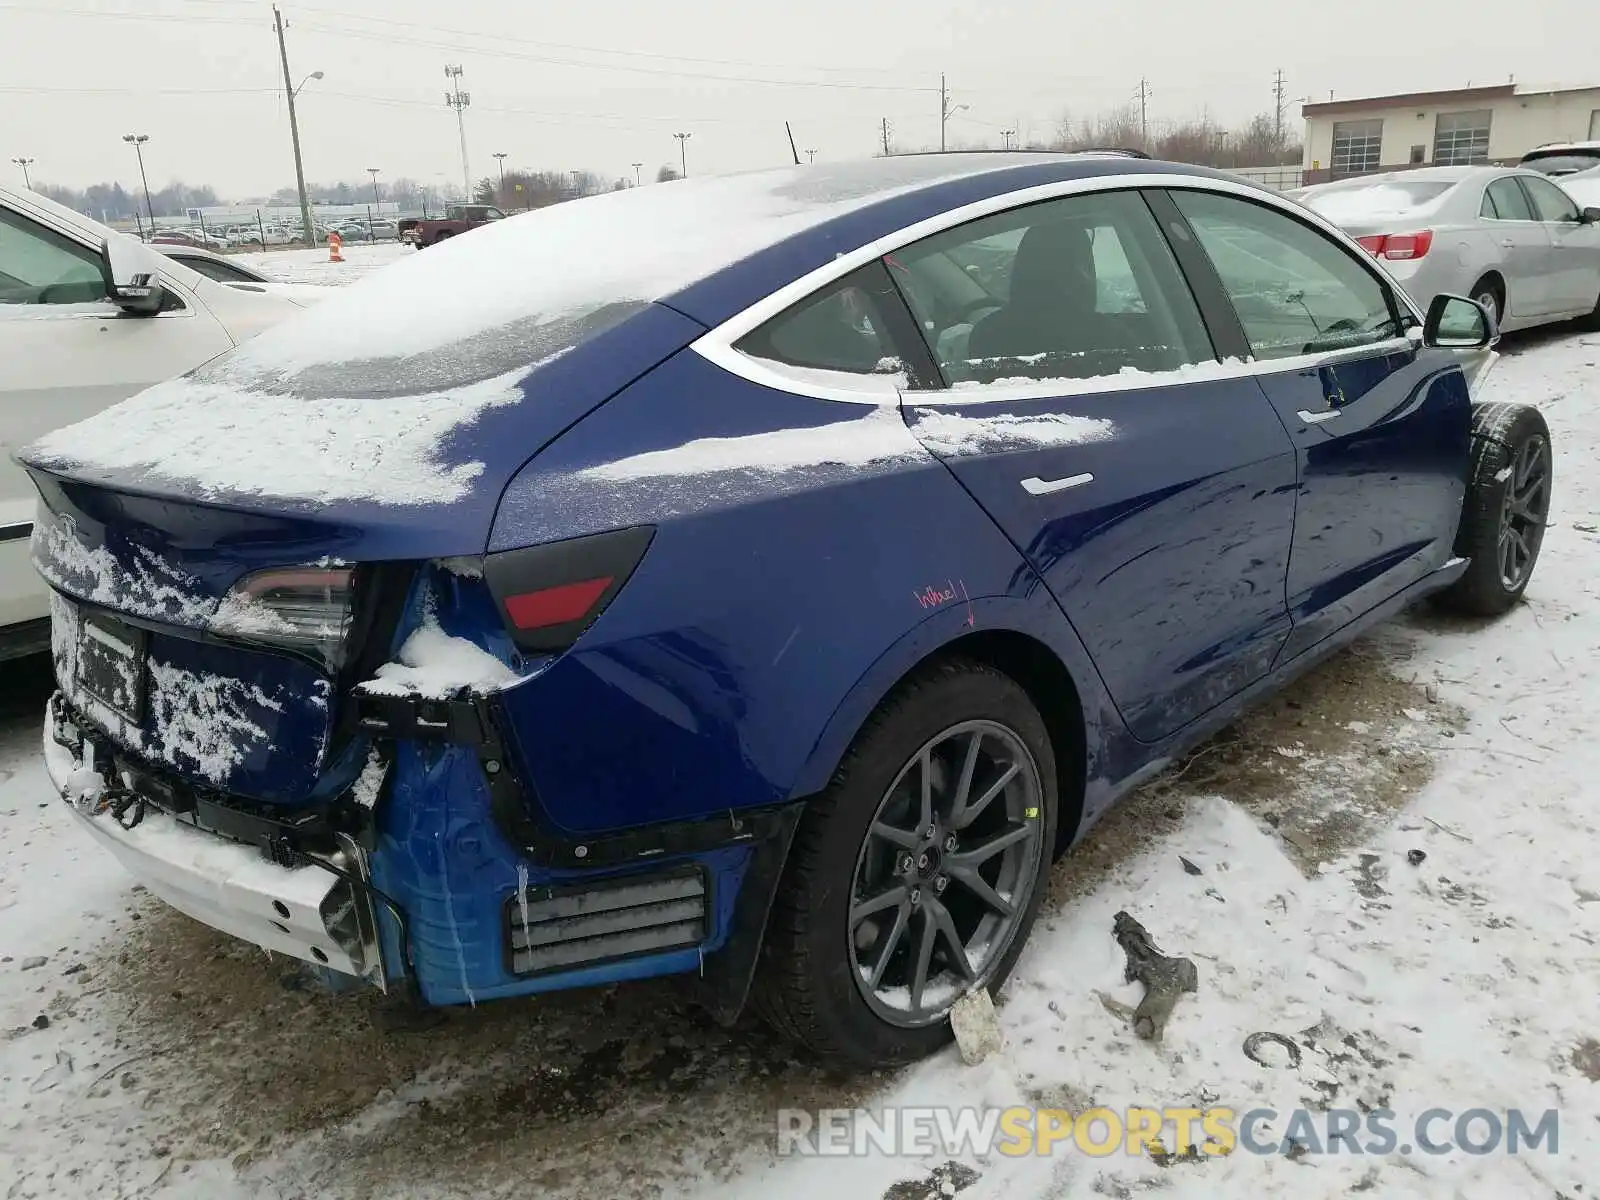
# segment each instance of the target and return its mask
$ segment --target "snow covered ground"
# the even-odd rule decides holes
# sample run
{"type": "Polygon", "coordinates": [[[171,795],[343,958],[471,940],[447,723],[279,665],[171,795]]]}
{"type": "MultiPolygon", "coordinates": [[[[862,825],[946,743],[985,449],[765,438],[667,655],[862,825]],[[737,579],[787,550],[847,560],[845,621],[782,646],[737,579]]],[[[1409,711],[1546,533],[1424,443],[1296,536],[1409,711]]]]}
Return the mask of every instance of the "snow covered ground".
{"type": "MultiPolygon", "coordinates": [[[[50,683],[39,665],[0,667],[0,1172],[9,1197],[667,1196],[921,1200],[959,1192],[967,1200],[1061,1200],[1097,1197],[1589,1197],[1600,1177],[1600,747],[1592,734],[1600,688],[1600,424],[1600,335],[1559,331],[1520,339],[1491,375],[1489,394],[1542,406],[1558,449],[1553,520],[1527,601],[1502,621],[1465,623],[1416,613],[1337,657],[1123,805],[1056,869],[1052,896],[999,1010],[1008,1050],[975,1068],[952,1053],[895,1075],[840,1081],[793,1057],[753,1021],[729,1033],[709,1027],[658,984],[483,1006],[425,1032],[384,1031],[372,997],[323,995],[286,964],[196,925],[140,895],[51,798],[38,758],[38,714],[50,683]],[[1016,1103],[1061,1107],[1389,1108],[1402,1143],[1426,1109],[1559,1110],[1559,1153],[1230,1155],[1196,1160],[1058,1153],[1020,1158],[775,1159],[778,1109],[1016,1103]],[[1180,1001],[1160,1045],[1136,1040],[1117,1006],[1138,1001],[1110,927],[1120,908],[1142,920],[1163,950],[1195,960],[1200,988],[1180,1001]],[[1251,1061],[1242,1044],[1259,1031],[1282,1035],[1299,1051],[1297,1068],[1279,1042],[1251,1061]]],[[[293,279],[329,273],[311,251],[258,256],[293,279]]],[[[348,268],[366,269],[390,247],[350,247],[348,268]]],[[[1282,1120],[1256,1138],[1283,1137],[1282,1120]]]]}
{"type": "Polygon", "coordinates": [[[279,281],[328,285],[352,282],[378,268],[416,253],[412,247],[399,243],[380,242],[371,244],[346,244],[342,249],[343,263],[330,263],[327,248],[293,249],[244,253],[234,257],[279,281]]]}

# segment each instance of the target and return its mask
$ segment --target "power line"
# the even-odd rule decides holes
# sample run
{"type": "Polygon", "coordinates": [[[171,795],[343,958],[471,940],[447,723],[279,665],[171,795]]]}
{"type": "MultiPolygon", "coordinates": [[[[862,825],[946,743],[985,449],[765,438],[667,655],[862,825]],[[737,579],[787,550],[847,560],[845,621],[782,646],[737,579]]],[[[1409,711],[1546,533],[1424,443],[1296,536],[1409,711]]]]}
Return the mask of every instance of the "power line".
{"type": "MultiPolygon", "coordinates": [[[[499,33],[489,34],[385,17],[376,17],[305,5],[297,5],[299,11],[316,15],[491,41],[497,44],[512,44],[624,57],[635,57],[659,61],[696,63],[761,69],[876,74],[907,74],[903,71],[866,67],[845,67],[815,64],[787,64],[738,59],[726,59],[625,49],[504,36],[499,33]]],[[[205,0],[205,2],[234,3],[243,0],[205,0]]]]}
{"type": "Polygon", "coordinates": [[[436,49],[447,49],[466,54],[590,70],[602,70],[682,79],[687,76],[700,82],[727,82],[789,87],[921,93],[932,92],[933,88],[859,82],[781,79],[743,75],[689,73],[682,70],[629,64],[588,62],[551,56],[414,38],[365,30],[356,30],[302,21],[298,27],[335,37],[436,49]]]}

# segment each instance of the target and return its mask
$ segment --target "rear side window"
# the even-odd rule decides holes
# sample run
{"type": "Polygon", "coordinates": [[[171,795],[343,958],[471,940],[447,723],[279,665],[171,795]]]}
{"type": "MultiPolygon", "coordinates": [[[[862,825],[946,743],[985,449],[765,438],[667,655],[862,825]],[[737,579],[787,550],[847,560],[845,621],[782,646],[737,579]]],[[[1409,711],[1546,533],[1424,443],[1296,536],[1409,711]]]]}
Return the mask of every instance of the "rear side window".
{"type": "Polygon", "coordinates": [[[1196,304],[1143,197],[1130,191],[1097,193],[1049,201],[974,221],[895,252],[887,261],[946,380],[953,385],[1011,380],[1083,379],[1117,374],[1124,370],[1167,371],[1216,357],[1196,304]]]}
{"type": "Polygon", "coordinates": [[[1196,191],[1173,190],[1172,197],[1214,265],[1242,323],[1254,355],[1265,361],[1377,343],[1401,334],[1388,290],[1355,254],[1310,227],[1274,209],[1234,197],[1196,191]]]}
{"type": "Polygon", "coordinates": [[[1514,177],[1506,177],[1490,182],[1485,193],[1485,208],[1492,211],[1493,219],[1531,221],[1536,219],[1525,194],[1514,177]]]}
{"type": "Polygon", "coordinates": [[[734,347],[749,356],[794,367],[861,374],[892,373],[900,368],[887,331],[884,305],[899,302],[883,274],[883,265],[874,261],[799,302],[745,336],[734,347]]]}

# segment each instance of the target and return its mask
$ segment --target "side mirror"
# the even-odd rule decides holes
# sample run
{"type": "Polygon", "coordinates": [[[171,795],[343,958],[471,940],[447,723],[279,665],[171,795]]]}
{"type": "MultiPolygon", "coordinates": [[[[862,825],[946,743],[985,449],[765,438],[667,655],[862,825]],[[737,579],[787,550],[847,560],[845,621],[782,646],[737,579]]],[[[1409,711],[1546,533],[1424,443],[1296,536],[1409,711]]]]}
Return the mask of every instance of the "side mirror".
{"type": "Polygon", "coordinates": [[[1600,207],[1589,206],[1582,209],[1579,216],[1579,222],[1582,224],[1591,224],[1600,223],[1600,207]]]}
{"type": "Polygon", "coordinates": [[[118,234],[114,234],[106,239],[103,250],[108,298],[126,312],[138,314],[154,314],[160,310],[167,295],[160,277],[164,257],[134,239],[118,234]]]}
{"type": "Polygon", "coordinates": [[[1450,349],[1481,349],[1491,345],[1498,340],[1499,332],[1494,318],[1488,310],[1474,301],[1460,296],[1442,294],[1434,297],[1429,307],[1423,329],[1424,345],[1450,349]]]}

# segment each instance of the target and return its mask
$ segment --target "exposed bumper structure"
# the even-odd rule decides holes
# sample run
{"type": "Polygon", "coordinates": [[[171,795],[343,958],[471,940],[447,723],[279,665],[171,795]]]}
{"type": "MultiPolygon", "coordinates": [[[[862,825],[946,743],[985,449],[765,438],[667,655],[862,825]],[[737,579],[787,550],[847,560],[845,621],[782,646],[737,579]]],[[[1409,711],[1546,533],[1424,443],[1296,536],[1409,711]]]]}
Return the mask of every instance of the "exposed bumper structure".
{"type": "Polygon", "coordinates": [[[268,861],[258,850],[191,827],[151,805],[133,828],[126,828],[100,801],[106,780],[57,739],[58,720],[53,700],[44,725],[43,752],[50,779],[81,825],[140,882],[161,899],[200,922],[264,948],[382,984],[383,977],[364,899],[348,881],[315,863],[289,868],[268,861]]]}

